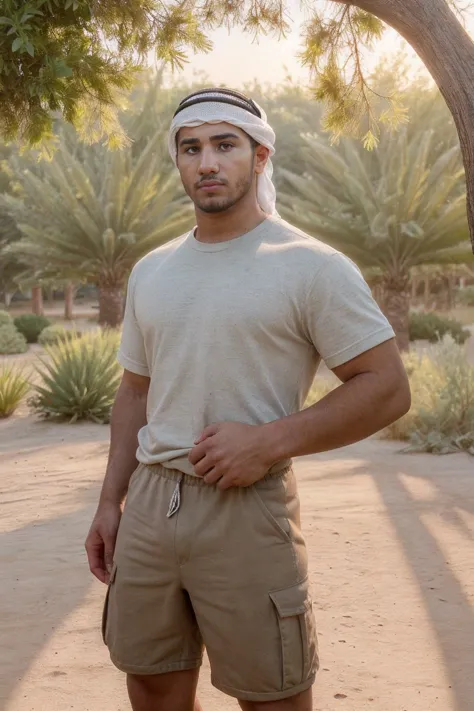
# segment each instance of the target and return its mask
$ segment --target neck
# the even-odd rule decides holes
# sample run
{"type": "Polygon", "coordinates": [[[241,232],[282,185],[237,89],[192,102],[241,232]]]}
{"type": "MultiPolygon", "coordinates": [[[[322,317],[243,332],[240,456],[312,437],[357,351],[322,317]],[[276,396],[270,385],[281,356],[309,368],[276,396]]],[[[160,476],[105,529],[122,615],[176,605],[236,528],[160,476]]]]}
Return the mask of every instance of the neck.
{"type": "Polygon", "coordinates": [[[252,230],[264,221],[268,216],[261,208],[254,198],[250,204],[244,198],[235,205],[224,212],[212,213],[206,213],[196,208],[196,217],[197,229],[195,233],[195,238],[201,242],[214,243],[228,241],[252,230]]]}

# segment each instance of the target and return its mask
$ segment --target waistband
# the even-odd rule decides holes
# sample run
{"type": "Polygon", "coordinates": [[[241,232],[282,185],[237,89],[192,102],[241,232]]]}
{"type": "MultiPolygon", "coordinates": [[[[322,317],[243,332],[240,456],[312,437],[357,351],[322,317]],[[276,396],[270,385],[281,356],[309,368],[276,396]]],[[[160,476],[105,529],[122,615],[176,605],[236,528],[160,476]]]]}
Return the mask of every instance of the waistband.
{"type": "MultiPolygon", "coordinates": [[[[184,485],[195,486],[208,486],[200,476],[194,476],[181,472],[180,470],[168,468],[160,464],[142,464],[143,467],[153,473],[160,477],[180,483],[184,485]]],[[[293,467],[291,463],[282,469],[273,473],[268,473],[257,482],[256,483],[280,479],[290,472],[293,467]]]]}

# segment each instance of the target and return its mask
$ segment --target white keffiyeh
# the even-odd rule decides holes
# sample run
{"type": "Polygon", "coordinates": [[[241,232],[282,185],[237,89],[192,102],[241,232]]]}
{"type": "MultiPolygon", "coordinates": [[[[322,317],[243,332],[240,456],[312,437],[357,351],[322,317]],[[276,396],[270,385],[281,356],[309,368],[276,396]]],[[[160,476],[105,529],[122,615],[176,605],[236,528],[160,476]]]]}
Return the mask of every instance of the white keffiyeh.
{"type": "MultiPolygon", "coordinates": [[[[269,149],[271,157],[275,152],[275,133],[267,121],[267,117],[264,111],[258,106],[261,113],[261,118],[240,107],[225,103],[209,101],[192,105],[179,112],[173,119],[169,133],[169,151],[173,160],[177,165],[177,155],[176,136],[179,130],[184,127],[193,127],[208,123],[212,124],[224,122],[238,127],[250,136],[258,143],[269,149]]],[[[271,215],[276,213],[276,191],[272,181],[273,165],[269,158],[264,173],[259,175],[257,181],[257,198],[260,206],[264,212],[271,215]]]]}

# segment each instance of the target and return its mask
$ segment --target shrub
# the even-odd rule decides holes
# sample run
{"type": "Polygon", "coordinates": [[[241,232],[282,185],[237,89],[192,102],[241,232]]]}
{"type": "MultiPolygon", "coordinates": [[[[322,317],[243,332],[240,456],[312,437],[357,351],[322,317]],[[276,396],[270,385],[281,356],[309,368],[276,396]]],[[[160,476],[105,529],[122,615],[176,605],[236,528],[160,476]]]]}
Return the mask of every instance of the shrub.
{"type": "Polygon", "coordinates": [[[46,418],[62,418],[74,422],[78,420],[90,420],[104,424],[109,421],[112,404],[120,381],[122,370],[116,359],[116,354],[120,336],[118,332],[107,331],[88,334],[75,340],[62,341],[53,346],[46,347],[47,360],[42,360],[37,369],[42,381],[34,386],[35,394],[28,401],[34,411],[46,418]]]}
{"type": "Polygon", "coordinates": [[[68,329],[58,324],[54,324],[46,327],[42,330],[38,338],[38,343],[43,346],[52,345],[65,340],[73,340],[81,336],[80,332],[68,329]]]}
{"type": "Polygon", "coordinates": [[[0,418],[4,418],[10,416],[15,410],[24,396],[25,396],[29,388],[29,384],[28,380],[21,369],[16,369],[12,366],[3,365],[0,369],[0,418]]]}
{"type": "Polygon", "coordinates": [[[0,310],[0,327],[6,325],[13,325],[13,320],[9,313],[3,310],[0,310]]]}
{"type": "Polygon", "coordinates": [[[18,331],[13,324],[7,325],[0,325],[0,354],[4,355],[9,354],[17,354],[26,352],[28,348],[25,337],[18,331]]]}
{"type": "Polygon", "coordinates": [[[329,370],[325,376],[319,375],[315,378],[305,403],[305,407],[308,407],[316,403],[341,384],[338,378],[329,370]]]}
{"type": "Polygon", "coordinates": [[[461,303],[467,306],[474,306],[474,286],[469,286],[462,289],[458,292],[461,303]]]}
{"type": "Polygon", "coordinates": [[[410,340],[427,340],[434,343],[442,339],[445,335],[449,334],[454,340],[458,344],[462,345],[471,335],[469,331],[463,328],[462,324],[453,319],[442,317],[434,313],[414,313],[410,315],[410,340]]]}
{"type": "Polygon", "coordinates": [[[51,325],[51,321],[45,317],[33,314],[25,314],[15,318],[14,323],[19,332],[25,336],[27,343],[35,343],[38,341],[38,337],[44,328],[51,325]]]}
{"type": "Polygon", "coordinates": [[[409,413],[384,431],[389,438],[409,441],[408,451],[421,451],[442,454],[463,450],[474,455],[474,365],[470,364],[464,347],[457,344],[451,336],[447,336],[428,353],[404,355],[405,366],[409,376],[412,393],[412,406],[409,413]]]}

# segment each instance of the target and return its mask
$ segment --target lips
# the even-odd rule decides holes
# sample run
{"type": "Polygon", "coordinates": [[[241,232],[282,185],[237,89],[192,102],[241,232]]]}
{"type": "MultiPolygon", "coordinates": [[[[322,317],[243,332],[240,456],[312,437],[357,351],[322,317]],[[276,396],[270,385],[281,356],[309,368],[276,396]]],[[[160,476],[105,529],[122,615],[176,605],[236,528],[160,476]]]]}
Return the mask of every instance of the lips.
{"type": "Polygon", "coordinates": [[[206,181],[208,182],[203,182],[198,185],[198,189],[202,189],[209,190],[214,189],[218,187],[222,187],[223,183],[222,182],[212,181],[206,181]]]}

